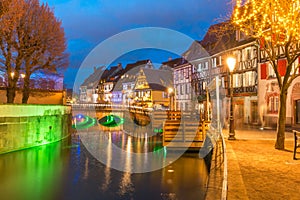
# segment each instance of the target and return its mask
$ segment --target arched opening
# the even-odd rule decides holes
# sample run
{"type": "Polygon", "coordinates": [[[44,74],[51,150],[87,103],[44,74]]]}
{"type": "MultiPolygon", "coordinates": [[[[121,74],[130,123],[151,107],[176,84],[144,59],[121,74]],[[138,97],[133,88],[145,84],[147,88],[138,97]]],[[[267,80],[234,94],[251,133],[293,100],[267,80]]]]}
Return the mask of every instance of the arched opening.
{"type": "Polygon", "coordinates": [[[292,106],[292,111],[294,114],[294,118],[293,116],[294,120],[293,121],[295,125],[300,125],[300,83],[296,83],[293,87],[292,92],[292,101],[294,106],[292,106]]]}

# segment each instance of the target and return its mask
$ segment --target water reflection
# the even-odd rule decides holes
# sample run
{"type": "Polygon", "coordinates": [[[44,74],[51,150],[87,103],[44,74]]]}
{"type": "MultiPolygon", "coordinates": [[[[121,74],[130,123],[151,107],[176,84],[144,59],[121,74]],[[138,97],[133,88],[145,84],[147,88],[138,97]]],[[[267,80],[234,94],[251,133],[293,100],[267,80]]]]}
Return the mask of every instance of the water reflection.
{"type": "MultiPolygon", "coordinates": [[[[90,145],[84,147],[99,153],[95,156],[101,156],[105,158],[103,174],[104,178],[101,189],[101,195],[107,196],[112,191],[117,191],[117,193],[108,197],[114,199],[200,199],[204,198],[205,185],[207,181],[207,169],[203,160],[199,158],[197,153],[186,153],[178,159],[167,159],[177,157],[177,151],[167,151],[162,147],[161,138],[159,135],[147,137],[148,133],[130,134],[121,131],[109,132],[91,130],[80,134],[85,143],[90,145]],[[148,167],[159,162],[166,162],[167,166],[161,169],[145,173],[133,173],[136,166],[143,167],[148,167]],[[115,161],[118,165],[122,166],[123,171],[119,171],[111,168],[115,161]],[[133,163],[133,153],[141,155],[133,163]],[[114,146],[122,150],[122,155],[115,152],[114,146]],[[149,157],[150,152],[153,156],[149,157]]],[[[97,163],[102,166],[103,164],[97,163]]]]}
{"type": "Polygon", "coordinates": [[[64,171],[64,165],[68,160],[70,156],[67,152],[62,150],[62,146],[66,141],[62,142],[56,143],[50,145],[37,147],[26,150],[0,155],[0,170],[1,174],[0,185],[0,189],[1,199],[17,200],[54,199],[57,192],[62,182],[62,175],[64,171]]]}
{"type": "Polygon", "coordinates": [[[150,134],[141,135],[141,133],[127,134],[120,131],[99,133],[97,126],[96,129],[90,129],[85,135],[86,142],[92,144],[96,141],[99,146],[90,146],[101,153],[105,152],[105,165],[101,163],[91,155],[84,145],[80,142],[79,135],[72,135],[72,143],[64,142],[3,155],[0,156],[0,168],[1,172],[0,187],[1,199],[18,200],[18,199],[39,200],[41,199],[52,200],[113,199],[119,200],[134,199],[156,199],[203,199],[205,192],[205,186],[207,178],[207,170],[204,161],[198,157],[198,153],[187,153],[181,156],[178,160],[172,161],[166,158],[171,157],[177,152],[167,151],[161,147],[160,136],[149,137],[150,134]],[[144,153],[136,164],[141,166],[146,165],[152,165],[157,162],[166,162],[169,166],[151,172],[134,174],[130,172],[133,167],[132,161],[132,153],[144,153]],[[122,155],[118,159],[118,163],[123,165],[126,170],[123,172],[111,168],[115,154],[112,147],[116,145],[124,151],[122,155]],[[144,152],[151,152],[155,155],[150,158],[148,153],[144,152]]]}

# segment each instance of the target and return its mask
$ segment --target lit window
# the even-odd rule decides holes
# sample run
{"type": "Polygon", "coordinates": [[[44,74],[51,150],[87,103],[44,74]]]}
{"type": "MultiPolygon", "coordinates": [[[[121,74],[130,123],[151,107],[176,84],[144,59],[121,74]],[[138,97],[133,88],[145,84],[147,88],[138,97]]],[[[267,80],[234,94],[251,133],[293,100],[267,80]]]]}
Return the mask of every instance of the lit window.
{"type": "Polygon", "coordinates": [[[199,73],[202,69],[202,63],[199,63],[198,66],[197,70],[199,73]]]}
{"type": "Polygon", "coordinates": [[[205,62],[205,69],[208,69],[208,62],[205,62]]]}

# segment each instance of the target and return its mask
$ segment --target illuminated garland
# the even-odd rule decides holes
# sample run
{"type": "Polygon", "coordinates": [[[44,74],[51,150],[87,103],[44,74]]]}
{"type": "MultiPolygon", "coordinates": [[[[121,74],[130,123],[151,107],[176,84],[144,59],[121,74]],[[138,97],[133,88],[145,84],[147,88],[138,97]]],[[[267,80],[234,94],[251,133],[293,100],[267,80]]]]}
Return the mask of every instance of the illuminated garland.
{"type": "Polygon", "coordinates": [[[267,41],[271,41],[275,45],[282,45],[286,43],[290,40],[294,41],[298,41],[300,38],[300,0],[249,0],[244,3],[240,0],[236,0],[236,6],[233,11],[232,17],[232,21],[240,30],[253,37],[258,38],[263,38],[267,41]]]}

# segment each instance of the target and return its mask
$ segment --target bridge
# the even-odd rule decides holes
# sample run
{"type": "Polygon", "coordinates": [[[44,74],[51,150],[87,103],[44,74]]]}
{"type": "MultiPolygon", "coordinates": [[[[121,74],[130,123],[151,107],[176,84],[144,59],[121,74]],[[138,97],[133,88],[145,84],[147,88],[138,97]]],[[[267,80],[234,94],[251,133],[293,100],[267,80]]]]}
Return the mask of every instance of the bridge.
{"type": "MultiPolygon", "coordinates": [[[[201,121],[200,120],[198,113],[194,112],[182,111],[160,110],[155,110],[152,108],[148,108],[136,106],[131,106],[111,104],[72,104],[73,112],[85,112],[90,111],[89,115],[98,119],[100,119],[110,114],[121,116],[125,119],[125,123],[127,126],[129,122],[133,122],[132,125],[135,126],[147,127],[151,131],[155,133],[162,134],[163,138],[163,145],[172,148],[200,148],[205,140],[206,132],[209,127],[209,122],[201,121]],[[94,112],[94,115],[91,113],[94,112]]],[[[116,130],[116,126],[113,129],[107,128],[107,130],[116,130]]],[[[119,127],[119,130],[123,130],[123,125],[119,127]]]]}

